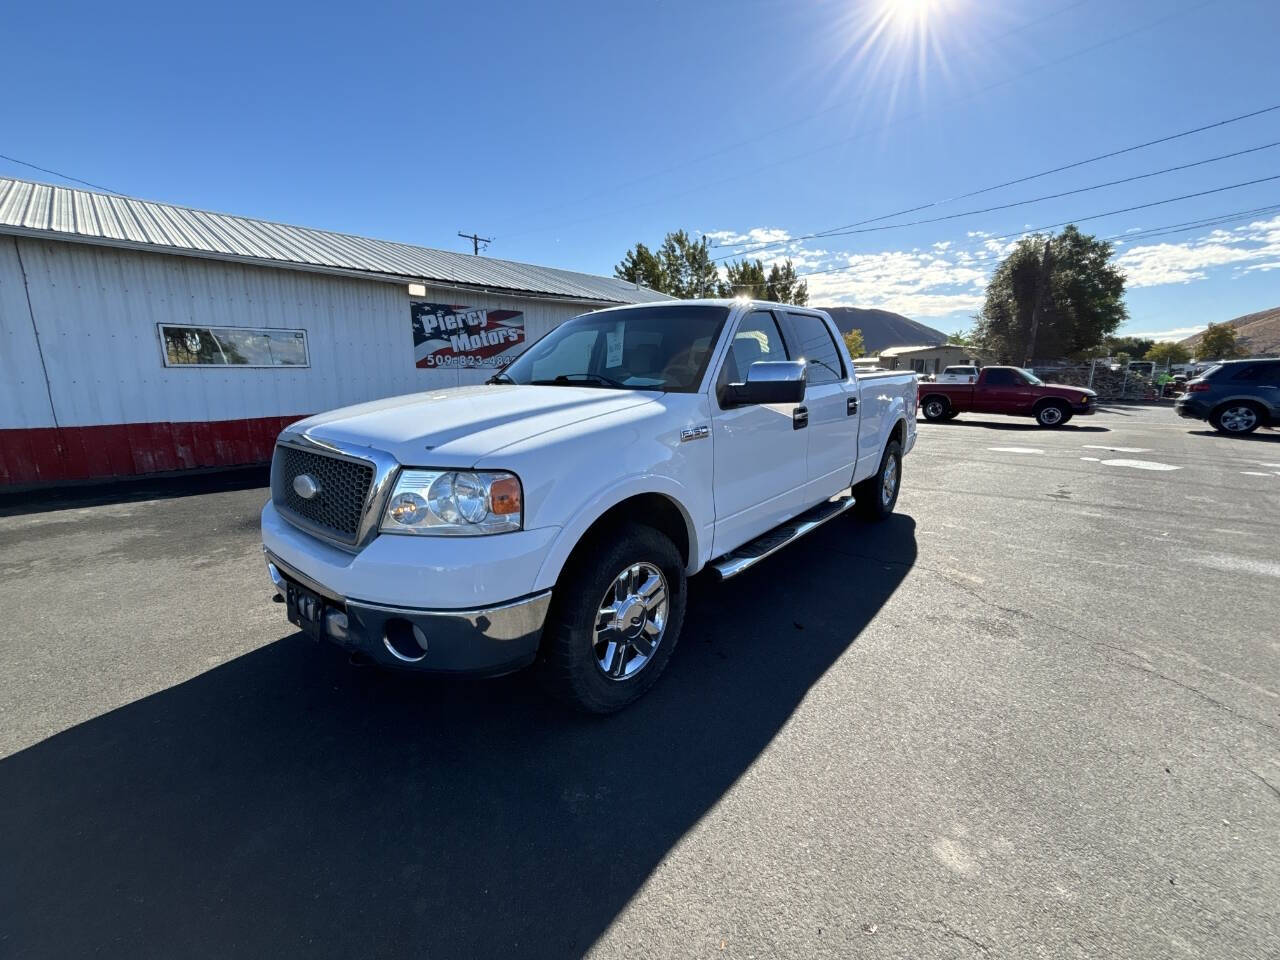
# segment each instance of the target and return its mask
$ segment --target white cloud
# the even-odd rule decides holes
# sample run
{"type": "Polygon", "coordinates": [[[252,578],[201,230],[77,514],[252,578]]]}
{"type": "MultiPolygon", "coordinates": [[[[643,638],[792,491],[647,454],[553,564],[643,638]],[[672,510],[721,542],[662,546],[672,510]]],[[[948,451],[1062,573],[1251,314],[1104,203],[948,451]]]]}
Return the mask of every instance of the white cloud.
{"type": "MultiPolygon", "coordinates": [[[[1128,287],[1136,288],[1173,284],[1183,284],[1206,279],[1210,270],[1224,266],[1262,260],[1270,262],[1280,255],[1280,216],[1267,221],[1259,221],[1229,230],[1216,229],[1201,237],[1177,243],[1164,242],[1130,247],[1116,258],[1116,266],[1125,273],[1128,287]]],[[[1257,264],[1259,270],[1266,264],[1257,264]]]]}
{"type": "MultiPolygon", "coordinates": [[[[961,317],[981,309],[990,272],[1016,247],[1017,237],[1001,238],[984,231],[969,231],[964,239],[939,241],[924,248],[857,252],[808,247],[781,228],[757,227],[744,231],[716,230],[705,235],[723,245],[772,244],[771,248],[742,256],[761,259],[766,270],[789,259],[808,283],[811,303],[823,305],[847,305],[885,309],[920,318],[961,317]]],[[[1187,241],[1124,245],[1115,262],[1126,275],[1130,289],[1203,280],[1214,270],[1234,265],[1239,272],[1280,270],[1280,218],[1276,217],[1229,229],[1216,229],[1187,241]]],[[[1160,340],[1178,340],[1204,329],[1190,326],[1141,335],[1160,340]]]]}
{"type": "Polygon", "coordinates": [[[788,240],[790,236],[788,231],[777,228],[755,227],[744,233],[726,230],[708,231],[703,235],[717,245],[728,246],[762,244],[773,244],[788,240]]]}

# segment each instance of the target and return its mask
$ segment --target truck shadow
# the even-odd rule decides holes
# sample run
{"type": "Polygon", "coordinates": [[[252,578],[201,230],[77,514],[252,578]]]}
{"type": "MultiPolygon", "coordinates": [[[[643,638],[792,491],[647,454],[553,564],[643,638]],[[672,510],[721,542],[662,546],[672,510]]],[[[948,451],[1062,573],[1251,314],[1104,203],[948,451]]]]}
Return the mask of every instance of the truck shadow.
{"type": "Polygon", "coordinates": [[[875,527],[837,519],[782,555],[726,584],[695,583],[682,641],[662,681],[646,698],[614,718],[580,718],[546,702],[527,674],[487,681],[433,679],[351,668],[337,649],[317,646],[296,634],[50,738],[0,762],[3,939],[8,955],[158,957],[421,955],[480,957],[580,955],[605,930],[671,848],[743,775],[827,669],[853,645],[916,562],[915,522],[900,514],[875,527]]]}

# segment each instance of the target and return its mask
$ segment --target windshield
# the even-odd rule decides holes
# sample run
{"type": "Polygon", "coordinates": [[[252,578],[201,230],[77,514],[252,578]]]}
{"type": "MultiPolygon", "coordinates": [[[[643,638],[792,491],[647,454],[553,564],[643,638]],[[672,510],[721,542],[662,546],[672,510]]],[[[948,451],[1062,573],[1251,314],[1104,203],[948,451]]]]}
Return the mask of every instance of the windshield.
{"type": "Polygon", "coordinates": [[[1044,385],[1044,382],[1028,370],[1024,368],[1017,368],[1017,373],[1026,379],[1026,381],[1033,385],[1044,385]]]}
{"type": "Polygon", "coordinates": [[[729,309],[721,305],[666,305],[600,311],[570,319],[537,342],[490,382],[542,385],[591,386],[605,388],[694,392],[699,386],[729,309]]]}

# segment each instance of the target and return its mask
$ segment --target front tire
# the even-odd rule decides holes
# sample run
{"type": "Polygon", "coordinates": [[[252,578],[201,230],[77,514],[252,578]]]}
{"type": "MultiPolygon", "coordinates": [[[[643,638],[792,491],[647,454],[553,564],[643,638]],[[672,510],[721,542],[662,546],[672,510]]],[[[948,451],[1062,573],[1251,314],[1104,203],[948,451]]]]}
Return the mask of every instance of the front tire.
{"type": "Polygon", "coordinates": [[[1227,403],[1212,412],[1209,423],[1219,432],[1230,435],[1242,436],[1251,433],[1261,425],[1263,418],[1261,411],[1255,405],[1245,402],[1227,403]]]}
{"type": "Polygon", "coordinates": [[[656,682],[676,646],[685,613],[686,585],[684,562],[671,540],[653,528],[629,523],[598,535],[576,552],[558,582],[543,639],[542,651],[545,679],[553,695],[585,713],[604,714],[614,713],[637,699],[656,682]]]}
{"type": "Polygon", "coordinates": [[[1070,412],[1065,405],[1058,403],[1047,403],[1035,410],[1035,417],[1038,424],[1044,428],[1056,428],[1065,424],[1070,417],[1070,412]]]}
{"type": "Polygon", "coordinates": [[[902,455],[900,443],[896,440],[889,440],[879,469],[875,475],[861,482],[854,488],[855,510],[865,519],[872,522],[882,521],[892,514],[900,490],[902,471],[902,455]]]}

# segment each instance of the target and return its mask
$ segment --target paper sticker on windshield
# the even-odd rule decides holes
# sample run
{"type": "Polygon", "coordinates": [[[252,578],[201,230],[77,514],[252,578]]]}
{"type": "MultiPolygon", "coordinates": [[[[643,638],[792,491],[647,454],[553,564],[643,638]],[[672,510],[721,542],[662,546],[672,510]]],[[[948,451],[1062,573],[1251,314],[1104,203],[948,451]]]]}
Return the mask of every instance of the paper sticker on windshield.
{"type": "Polygon", "coordinates": [[[606,332],[606,368],[621,368],[623,355],[623,332],[619,330],[606,332]]]}

